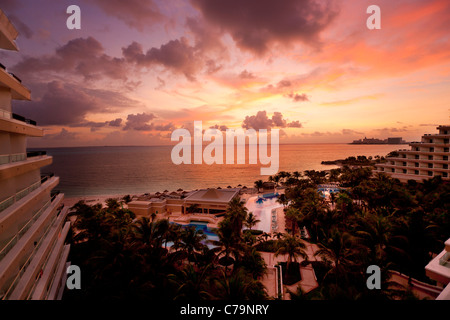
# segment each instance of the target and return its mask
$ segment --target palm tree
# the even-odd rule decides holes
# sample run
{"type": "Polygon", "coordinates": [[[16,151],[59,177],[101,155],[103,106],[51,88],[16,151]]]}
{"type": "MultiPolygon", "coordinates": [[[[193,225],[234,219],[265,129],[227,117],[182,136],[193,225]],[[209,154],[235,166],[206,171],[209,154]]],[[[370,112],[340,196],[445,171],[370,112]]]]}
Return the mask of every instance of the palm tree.
{"type": "Polygon", "coordinates": [[[179,275],[175,275],[173,274],[169,275],[169,280],[177,286],[176,294],[173,300],[190,300],[194,301],[211,299],[211,295],[208,291],[209,287],[208,275],[210,270],[211,265],[208,265],[199,270],[194,269],[194,267],[189,264],[183,269],[179,275]]]}
{"type": "Polygon", "coordinates": [[[326,261],[331,261],[333,265],[324,277],[324,279],[334,274],[336,284],[337,286],[339,280],[347,280],[349,275],[359,263],[359,249],[360,249],[352,236],[346,231],[342,232],[335,228],[330,231],[330,235],[327,240],[318,244],[319,250],[315,252],[314,256],[319,256],[326,261]]]}
{"type": "Polygon", "coordinates": [[[264,184],[262,180],[258,180],[254,182],[255,189],[256,187],[258,192],[259,193],[261,188],[263,188],[263,184],[264,184]]]}
{"type": "Polygon", "coordinates": [[[229,275],[224,270],[219,277],[214,280],[214,284],[215,298],[221,300],[230,300],[234,301],[249,300],[262,300],[267,299],[267,295],[265,287],[258,281],[249,276],[242,268],[229,275]]]}
{"type": "Polygon", "coordinates": [[[244,223],[250,231],[252,229],[256,224],[260,222],[260,220],[256,218],[252,212],[250,212],[247,216],[244,222],[244,223]]]}
{"type": "Polygon", "coordinates": [[[182,228],[179,239],[174,243],[174,249],[179,250],[186,252],[189,263],[192,259],[196,260],[196,256],[195,252],[202,250],[204,244],[201,242],[206,239],[206,235],[203,232],[203,230],[199,230],[194,227],[187,228],[182,228]]]}
{"type": "Polygon", "coordinates": [[[291,221],[292,230],[292,234],[295,235],[296,229],[297,224],[302,221],[302,216],[301,214],[296,208],[292,207],[288,207],[286,211],[285,212],[285,218],[290,221],[291,221]]]}
{"type": "Polygon", "coordinates": [[[286,268],[289,273],[291,262],[297,262],[297,257],[300,256],[305,260],[308,260],[308,256],[306,252],[306,247],[305,243],[294,236],[287,235],[283,239],[277,240],[277,251],[275,252],[275,256],[284,255],[288,255],[288,258],[286,268]]]}
{"type": "Polygon", "coordinates": [[[267,265],[265,261],[262,257],[260,252],[259,252],[253,247],[246,247],[242,256],[236,264],[236,268],[243,268],[248,271],[248,273],[252,275],[255,280],[261,277],[265,274],[267,269],[267,265]]]}

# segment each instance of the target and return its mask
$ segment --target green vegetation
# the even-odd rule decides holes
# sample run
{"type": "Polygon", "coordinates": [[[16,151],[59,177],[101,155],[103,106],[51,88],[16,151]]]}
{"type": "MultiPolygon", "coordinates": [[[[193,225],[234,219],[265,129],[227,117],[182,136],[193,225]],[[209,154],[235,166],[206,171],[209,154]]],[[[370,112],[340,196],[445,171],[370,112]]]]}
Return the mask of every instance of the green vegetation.
{"type": "MultiPolygon", "coordinates": [[[[117,200],[109,199],[105,208],[98,204],[90,206],[82,202],[77,203],[73,208],[76,219],[70,256],[70,261],[82,269],[82,290],[67,291],[64,299],[145,299],[194,300],[217,299],[268,299],[267,293],[260,280],[267,268],[260,252],[270,252],[276,255],[286,255],[287,261],[282,266],[284,283],[296,283],[300,278],[299,266],[312,265],[320,286],[306,294],[299,289],[290,293],[291,299],[347,299],[351,300],[382,299],[411,299],[411,292],[390,282],[390,270],[395,270],[421,281],[432,283],[425,275],[425,266],[435,254],[442,250],[444,241],[450,237],[449,184],[438,177],[420,183],[413,181],[404,184],[383,174],[374,174],[369,167],[344,167],[328,171],[280,172],[268,180],[284,187],[285,193],[277,200],[285,205],[286,226],[290,233],[269,234],[252,229],[258,220],[246,210],[243,202],[237,198],[231,202],[216,232],[219,238],[212,250],[205,245],[205,234],[195,229],[186,229],[162,219],[137,218],[117,200]],[[366,271],[369,265],[379,265],[382,275],[381,290],[369,290],[366,285],[367,276],[366,271]],[[317,190],[318,184],[338,182],[342,190],[327,200],[317,190]],[[307,259],[305,238],[317,247],[314,259],[307,259]]],[[[187,211],[197,211],[193,206],[187,211]]]]}
{"type": "Polygon", "coordinates": [[[424,282],[432,282],[425,275],[425,266],[432,259],[433,255],[442,251],[444,241],[450,237],[449,184],[438,177],[420,183],[413,181],[404,184],[383,174],[373,176],[370,167],[345,167],[326,172],[309,171],[302,179],[291,180],[291,175],[282,174],[283,178],[271,177],[285,186],[285,197],[279,201],[289,204],[285,207],[286,226],[290,228],[290,233],[296,233],[304,227],[310,235],[309,241],[318,245],[319,250],[315,253],[320,262],[314,262],[313,267],[319,274],[319,288],[307,294],[292,293],[296,298],[309,299],[406,299],[409,293],[389,282],[389,270],[395,270],[424,282]],[[382,290],[368,290],[366,286],[366,271],[368,266],[373,264],[380,266],[382,274],[382,290]],[[326,201],[317,191],[317,184],[338,182],[343,190],[326,201]]]}
{"type": "MultiPolygon", "coordinates": [[[[260,253],[244,240],[242,229],[247,217],[247,211],[239,198],[232,201],[217,231],[220,238],[216,248],[210,249],[204,243],[205,235],[194,228],[183,228],[164,219],[154,221],[145,217],[136,220],[132,212],[122,208],[116,199],[108,199],[105,209],[99,204],[90,206],[80,201],[72,208],[77,218],[74,226],[70,261],[82,269],[82,290],[67,291],[63,298],[69,300],[131,300],[138,299],[161,300],[247,299],[267,299],[267,295],[264,287],[259,280],[265,273],[266,265],[260,253]]],[[[250,230],[249,235],[255,237],[250,230]]]]}

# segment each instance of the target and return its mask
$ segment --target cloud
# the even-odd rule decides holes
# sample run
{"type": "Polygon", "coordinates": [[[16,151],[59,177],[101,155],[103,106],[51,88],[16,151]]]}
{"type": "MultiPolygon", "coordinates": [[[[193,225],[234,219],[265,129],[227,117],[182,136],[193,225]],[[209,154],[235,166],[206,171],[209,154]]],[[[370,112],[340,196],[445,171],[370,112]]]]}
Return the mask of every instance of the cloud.
{"type": "Polygon", "coordinates": [[[342,129],[342,131],[341,131],[343,135],[361,135],[365,133],[360,132],[350,129],[342,129]]]}
{"type": "Polygon", "coordinates": [[[254,79],[255,77],[256,76],[252,73],[247,71],[248,70],[244,70],[239,74],[239,78],[244,79],[254,79]]]}
{"type": "Polygon", "coordinates": [[[130,130],[143,131],[171,131],[175,129],[174,123],[161,124],[149,123],[149,122],[157,117],[152,113],[148,114],[144,112],[140,114],[139,113],[135,114],[128,114],[127,121],[123,129],[126,131],[130,130]]]}
{"type": "Polygon", "coordinates": [[[274,112],[272,118],[268,118],[266,111],[258,111],[256,115],[250,116],[246,116],[242,124],[242,128],[248,129],[252,128],[256,130],[263,129],[269,129],[273,127],[277,127],[284,128],[288,127],[295,128],[301,128],[302,126],[300,122],[296,121],[288,123],[284,118],[283,120],[283,115],[279,112],[274,112]]]}
{"type": "Polygon", "coordinates": [[[220,125],[216,124],[216,125],[208,127],[211,129],[217,129],[221,131],[225,131],[229,128],[225,125],[220,125]]]}
{"type": "Polygon", "coordinates": [[[127,121],[123,130],[130,130],[147,131],[151,130],[151,126],[147,123],[157,117],[153,114],[146,114],[145,112],[141,114],[129,114],[127,118],[127,121]]]}
{"type": "Polygon", "coordinates": [[[286,96],[290,98],[295,102],[300,102],[309,101],[309,100],[308,96],[304,93],[300,94],[296,93],[290,93],[286,95],[286,96]]]}
{"type": "Polygon", "coordinates": [[[25,76],[30,80],[37,77],[48,78],[48,74],[42,74],[42,72],[52,72],[59,73],[63,72],[71,75],[75,74],[84,77],[85,80],[94,80],[101,79],[105,77],[116,80],[127,80],[128,69],[124,59],[112,57],[106,54],[103,47],[99,41],[92,37],[86,38],[77,38],[69,41],[64,45],[56,49],[54,54],[37,57],[27,57],[11,68],[13,72],[25,76]]]}
{"type": "Polygon", "coordinates": [[[110,126],[111,127],[120,127],[122,122],[122,118],[117,118],[117,119],[109,121],[100,122],[86,121],[86,122],[70,124],[69,126],[72,127],[89,127],[92,133],[102,128],[110,126]]]}
{"type": "Polygon", "coordinates": [[[182,37],[181,39],[171,40],[157,48],[153,47],[144,54],[142,45],[136,42],[134,42],[127,47],[122,48],[123,55],[128,62],[137,64],[138,66],[147,67],[154,65],[161,65],[175,72],[184,74],[188,80],[195,81],[195,75],[200,69],[202,65],[200,60],[197,55],[196,49],[189,44],[186,38],[182,37]]]}
{"type": "MultiPolygon", "coordinates": [[[[108,90],[92,89],[88,89],[74,85],[69,84],[65,84],[59,81],[53,81],[44,85],[42,96],[35,98],[31,101],[14,101],[14,108],[16,112],[34,120],[40,125],[74,125],[87,122],[86,116],[91,113],[105,113],[121,111],[122,109],[133,106],[142,106],[139,102],[129,98],[118,92],[108,90]]],[[[117,124],[117,118],[114,123],[117,124]]]]}
{"type": "Polygon", "coordinates": [[[112,16],[122,21],[130,27],[142,32],[147,28],[155,23],[162,21],[164,17],[159,10],[159,9],[153,0],[148,0],[144,1],[140,0],[129,0],[125,1],[119,0],[85,0],[91,4],[95,4],[103,10],[107,15],[112,16]]]}
{"type": "Polygon", "coordinates": [[[192,0],[193,5],[200,11],[206,21],[230,34],[239,48],[261,55],[266,53],[275,44],[287,45],[299,42],[315,45],[320,42],[319,35],[330,23],[337,14],[332,1],[298,0],[285,0],[281,1],[269,0],[229,0],[225,1],[219,0],[192,0]]]}
{"type": "Polygon", "coordinates": [[[74,132],[71,132],[64,128],[63,127],[59,133],[49,134],[45,134],[43,138],[41,139],[48,140],[58,140],[62,141],[71,140],[75,140],[78,136],[78,134],[74,132]]]}

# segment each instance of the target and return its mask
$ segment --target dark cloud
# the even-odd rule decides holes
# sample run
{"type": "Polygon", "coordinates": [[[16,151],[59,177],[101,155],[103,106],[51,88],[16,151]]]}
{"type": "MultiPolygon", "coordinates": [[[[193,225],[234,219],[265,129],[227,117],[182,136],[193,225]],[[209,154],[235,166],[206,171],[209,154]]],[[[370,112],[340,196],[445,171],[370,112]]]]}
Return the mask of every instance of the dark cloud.
{"type": "Polygon", "coordinates": [[[300,122],[298,121],[291,122],[287,122],[287,120],[283,119],[283,115],[279,112],[274,112],[271,119],[268,117],[266,111],[258,111],[256,115],[250,116],[246,116],[242,124],[242,128],[248,129],[252,128],[256,130],[263,129],[269,129],[273,127],[277,127],[284,128],[288,127],[295,128],[301,128],[302,126],[300,122]]]}
{"type": "Polygon", "coordinates": [[[216,124],[216,125],[210,127],[210,129],[217,129],[221,131],[225,131],[229,128],[225,125],[220,125],[216,124]]]}
{"type": "Polygon", "coordinates": [[[154,23],[162,21],[164,17],[160,12],[157,6],[153,0],[148,0],[144,1],[140,0],[129,0],[125,1],[121,0],[85,0],[91,4],[95,4],[101,8],[106,14],[114,17],[126,23],[127,25],[140,31],[144,31],[148,27],[152,26],[154,23]]]}
{"type": "Polygon", "coordinates": [[[300,41],[309,44],[318,44],[320,32],[326,28],[337,14],[332,1],[326,0],[322,1],[310,0],[285,0],[281,1],[271,0],[190,0],[210,24],[216,26],[229,33],[239,47],[260,54],[266,53],[273,43],[288,44],[300,41]]]}
{"type": "Polygon", "coordinates": [[[148,114],[144,112],[145,113],[137,114],[129,114],[127,118],[127,121],[123,129],[126,130],[131,130],[146,131],[151,130],[151,125],[147,123],[157,117],[153,114],[148,114]]]}
{"type": "Polygon", "coordinates": [[[297,120],[292,122],[291,122],[287,124],[287,127],[294,128],[301,128],[303,127],[301,123],[297,120]]]}
{"type": "Polygon", "coordinates": [[[239,78],[244,79],[254,79],[255,77],[256,76],[252,73],[247,71],[248,70],[244,70],[239,74],[239,78]]]}
{"type": "Polygon", "coordinates": [[[127,121],[123,129],[126,131],[130,130],[143,131],[171,131],[175,129],[174,123],[161,124],[149,123],[149,122],[157,117],[152,113],[148,114],[144,112],[140,114],[139,113],[135,114],[128,114],[127,121]]]}
{"type": "Polygon", "coordinates": [[[300,102],[309,101],[309,100],[308,96],[304,93],[300,94],[296,93],[290,93],[285,95],[290,98],[295,102],[300,102]]]}
{"type": "Polygon", "coordinates": [[[120,127],[122,122],[122,118],[118,118],[110,121],[100,122],[86,121],[86,122],[70,124],[69,126],[72,127],[89,127],[92,132],[94,132],[102,128],[110,126],[111,127],[120,127]]]}
{"type": "Polygon", "coordinates": [[[45,134],[43,138],[41,139],[48,140],[58,140],[62,141],[73,140],[77,138],[78,134],[74,132],[71,132],[64,128],[63,127],[59,133],[51,134],[45,134]]]}
{"type": "Polygon", "coordinates": [[[42,74],[42,72],[64,72],[71,75],[75,74],[83,76],[85,80],[93,80],[105,77],[116,80],[127,80],[127,74],[129,71],[123,58],[118,58],[112,57],[104,53],[104,49],[100,42],[92,37],[87,38],[77,38],[69,41],[64,45],[55,50],[55,54],[38,57],[27,57],[11,68],[13,72],[21,75],[25,75],[29,80],[40,76],[47,77],[47,74],[42,74]]]}
{"type": "MultiPolygon", "coordinates": [[[[88,89],[68,84],[64,84],[59,81],[53,81],[45,85],[41,97],[34,97],[32,101],[14,101],[14,109],[16,112],[34,120],[40,125],[73,125],[85,123],[87,122],[85,118],[89,113],[101,113],[116,112],[131,106],[142,106],[139,102],[128,98],[122,94],[114,91],[93,89],[88,89]]],[[[116,124],[118,119],[112,121],[116,124]]]]}
{"type": "Polygon", "coordinates": [[[117,118],[117,119],[107,122],[109,126],[114,127],[120,127],[122,122],[122,119],[121,118],[117,118]]]}
{"type": "Polygon", "coordinates": [[[167,43],[162,45],[158,48],[153,47],[144,54],[142,45],[136,42],[134,42],[127,47],[122,49],[123,55],[128,62],[137,64],[138,66],[148,67],[155,64],[157,65],[161,65],[177,73],[181,73],[185,75],[188,80],[195,80],[195,74],[202,67],[201,60],[197,57],[196,49],[189,44],[186,38],[182,38],[180,39],[172,40],[167,43]]]}

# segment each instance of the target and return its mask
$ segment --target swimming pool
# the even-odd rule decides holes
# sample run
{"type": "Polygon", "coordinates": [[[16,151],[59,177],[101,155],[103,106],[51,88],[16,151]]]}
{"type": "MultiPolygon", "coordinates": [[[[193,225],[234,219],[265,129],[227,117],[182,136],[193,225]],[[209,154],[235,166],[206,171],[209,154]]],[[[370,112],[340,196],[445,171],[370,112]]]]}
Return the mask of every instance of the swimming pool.
{"type": "MultiPolygon", "coordinates": [[[[192,221],[188,224],[180,224],[173,222],[169,222],[172,224],[176,224],[184,228],[195,227],[197,231],[198,230],[202,230],[205,235],[206,235],[206,239],[202,242],[203,244],[209,246],[207,247],[211,249],[217,247],[217,246],[209,242],[212,241],[219,241],[219,238],[217,234],[211,229],[207,227],[207,222],[200,221],[196,221],[190,220],[192,221]]],[[[167,245],[169,247],[173,245],[173,242],[168,242],[167,245]]]]}

